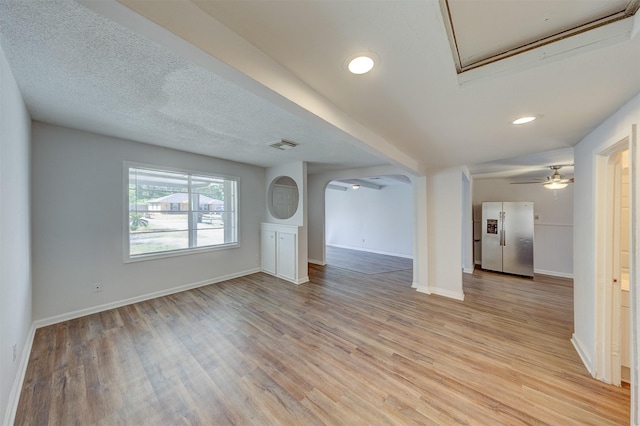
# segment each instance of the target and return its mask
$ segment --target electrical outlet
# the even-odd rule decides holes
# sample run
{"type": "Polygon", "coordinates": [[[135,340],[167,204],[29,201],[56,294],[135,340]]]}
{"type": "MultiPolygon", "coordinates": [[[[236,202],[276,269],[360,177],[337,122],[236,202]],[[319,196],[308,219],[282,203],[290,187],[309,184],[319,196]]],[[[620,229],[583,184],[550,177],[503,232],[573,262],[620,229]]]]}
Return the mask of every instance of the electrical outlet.
{"type": "Polygon", "coordinates": [[[93,284],[93,291],[96,292],[94,293],[101,292],[102,286],[103,285],[99,282],[97,282],[93,284]]]}
{"type": "Polygon", "coordinates": [[[15,362],[17,358],[17,344],[14,344],[13,347],[13,362],[15,362]]]}

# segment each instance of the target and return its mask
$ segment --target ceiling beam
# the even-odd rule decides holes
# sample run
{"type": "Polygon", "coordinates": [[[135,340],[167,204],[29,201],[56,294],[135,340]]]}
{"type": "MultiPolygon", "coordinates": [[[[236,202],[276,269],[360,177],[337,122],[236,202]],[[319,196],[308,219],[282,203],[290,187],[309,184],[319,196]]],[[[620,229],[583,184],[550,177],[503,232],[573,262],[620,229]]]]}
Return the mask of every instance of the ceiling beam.
{"type": "Polygon", "coordinates": [[[338,182],[343,183],[349,185],[360,185],[360,187],[365,187],[370,189],[379,190],[383,188],[383,186],[381,185],[374,184],[370,182],[364,180],[358,179],[350,179],[346,180],[340,180],[335,182],[338,182]]]}
{"type": "Polygon", "coordinates": [[[337,190],[342,191],[346,191],[347,189],[347,187],[333,184],[329,184],[328,186],[327,184],[327,189],[337,190]]]}

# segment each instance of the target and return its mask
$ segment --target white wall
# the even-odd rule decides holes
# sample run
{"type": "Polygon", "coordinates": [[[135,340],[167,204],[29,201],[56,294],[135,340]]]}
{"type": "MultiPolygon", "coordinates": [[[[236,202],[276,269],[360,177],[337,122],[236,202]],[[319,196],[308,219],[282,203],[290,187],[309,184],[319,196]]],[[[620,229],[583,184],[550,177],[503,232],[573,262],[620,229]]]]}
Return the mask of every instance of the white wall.
{"type": "MultiPolygon", "coordinates": [[[[596,344],[596,283],[595,270],[596,258],[595,247],[596,237],[595,196],[596,190],[595,157],[610,147],[626,138],[631,138],[634,126],[640,124],[640,95],[637,95],[618,111],[594,130],[576,145],[574,153],[575,170],[574,199],[574,328],[573,342],[590,372],[594,373],[594,359],[596,344]]],[[[640,159],[639,151],[632,146],[631,155],[631,162],[636,165],[636,175],[632,177],[632,200],[636,209],[640,208],[638,204],[640,200],[640,184],[637,169],[640,159]]],[[[640,233],[636,217],[631,219],[635,226],[635,246],[631,248],[637,251],[631,259],[631,270],[637,282],[637,254],[639,249],[640,233]]],[[[639,403],[637,388],[632,390],[632,405],[636,411],[639,403]]],[[[635,318],[635,340],[637,343],[639,325],[637,314],[635,318]]],[[[637,290],[632,296],[637,306],[639,298],[637,290]]],[[[638,357],[636,353],[633,368],[638,371],[638,357]]]]}
{"type": "Polygon", "coordinates": [[[457,299],[464,300],[464,295],[462,285],[462,247],[463,193],[463,169],[459,167],[431,171],[428,176],[427,199],[427,210],[428,224],[427,229],[428,251],[428,289],[432,293],[457,299]]]}
{"type": "Polygon", "coordinates": [[[171,292],[179,288],[209,283],[259,270],[259,224],[264,216],[265,196],[265,172],[263,168],[147,145],[35,122],[32,129],[33,235],[33,318],[41,323],[53,322],[146,297],[171,292]],[[124,160],[239,177],[239,247],[130,263],[123,263],[125,208],[123,165],[124,160]],[[102,291],[94,294],[90,283],[102,282],[102,291]]]}
{"type": "MultiPolygon", "coordinates": [[[[534,268],[536,273],[567,277],[573,277],[573,199],[574,189],[572,184],[562,190],[558,190],[555,199],[553,191],[545,188],[541,185],[510,184],[508,179],[475,179],[473,190],[474,224],[476,231],[476,240],[480,235],[480,226],[482,218],[482,201],[532,201],[534,205],[534,214],[540,216],[534,223],[534,268]]],[[[474,256],[477,263],[481,262],[481,245],[476,242],[474,256]]]]}
{"type": "Polygon", "coordinates": [[[308,281],[308,200],[307,177],[307,167],[306,162],[297,162],[269,168],[265,171],[265,189],[264,208],[266,212],[267,222],[290,225],[294,225],[300,227],[298,238],[298,264],[297,268],[299,280],[304,281],[308,281]],[[295,181],[299,192],[298,203],[298,207],[293,216],[287,219],[278,219],[271,214],[266,197],[269,192],[269,188],[272,182],[283,176],[287,176],[295,181]]]}
{"type": "Polygon", "coordinates": [[[326,244],[366,251],[413,258],[413,191],[410,183],[385,186],[379,190],[363,187],[357,190],[350,189],[343,191],[330,189],[326,189],[326,244]]]}
{"type": "Polygon", "coordinates": [[[0,47],[0,244],[0,419],[5,424],[12,424],[17,399],[30,349],[32,316],[32,304],[30,224],[29,148],[31,120],[3,52],[0,47]],[[17,359],[13,359],[13,345],[16,345],[17,359]]]}

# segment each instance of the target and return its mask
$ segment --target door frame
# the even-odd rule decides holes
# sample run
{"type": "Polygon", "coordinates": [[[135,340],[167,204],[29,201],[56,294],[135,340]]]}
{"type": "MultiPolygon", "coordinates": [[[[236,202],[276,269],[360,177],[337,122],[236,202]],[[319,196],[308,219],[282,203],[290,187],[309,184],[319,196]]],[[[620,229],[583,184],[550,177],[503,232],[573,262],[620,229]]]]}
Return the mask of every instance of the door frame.
{"type": "Polygon", "coordinates": [[[625,149],[629,149],[629,181],[630,203],[629,207],[630,223],[629,236],[631,243],[629,261],[629,290],[631,323],[629,340],[631,352],[631,424],[637,424],[638,363],[634,360],[637,356],[637,335],[638,337],[636,284],[638,247],[636,218],[638,212],[638,176],[636,160],[637,154],[635,127],[631,134],[613,144],[603,151],[594,155],[595,174],[594,178],[595,218],[594,265],[595,271],[595,328],[594,377],[608,383],[620,385],[620,358],[619,354],[620,340],[619,322],[621,310],[620,303],[621,292],[619,282],[615,285],[612,280],[614,272],[615,260],[613,255],[614,243],[613,231],[615,213],[613,208],[616,173],[615,156],[625,149]]]}
{"type": "Polygon", "coordinates": [[[615,216],[616,187],[619,194],[619,165],[616,160],[619,154],[626,149],[630,149],[628,136],[604,151],[595,156],[595,202],[596,210],[595,214],[596,230],[595,254],[596,302],[596,329],[595,377],[607,383],[620,386],[620,358],[619,351],[621,338],[619,330],[619,320],[621,311],[620,302],[621,293],[619,278],[615,283],[615,251],[614,242],[616,233],[614,228],[616,223],[615,216]]]}

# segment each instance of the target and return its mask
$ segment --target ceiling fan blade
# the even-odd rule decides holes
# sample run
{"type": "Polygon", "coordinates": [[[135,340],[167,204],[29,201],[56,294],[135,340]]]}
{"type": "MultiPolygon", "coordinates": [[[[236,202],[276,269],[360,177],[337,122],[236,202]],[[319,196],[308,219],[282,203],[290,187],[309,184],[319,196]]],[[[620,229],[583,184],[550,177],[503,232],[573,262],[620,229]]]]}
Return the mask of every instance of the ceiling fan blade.
{"type": "Polygon", "coordinates": [[[544,181],[526,181],[522,182],[510,182],[510,184],[542,184],[547,183],[544,181]]]}

